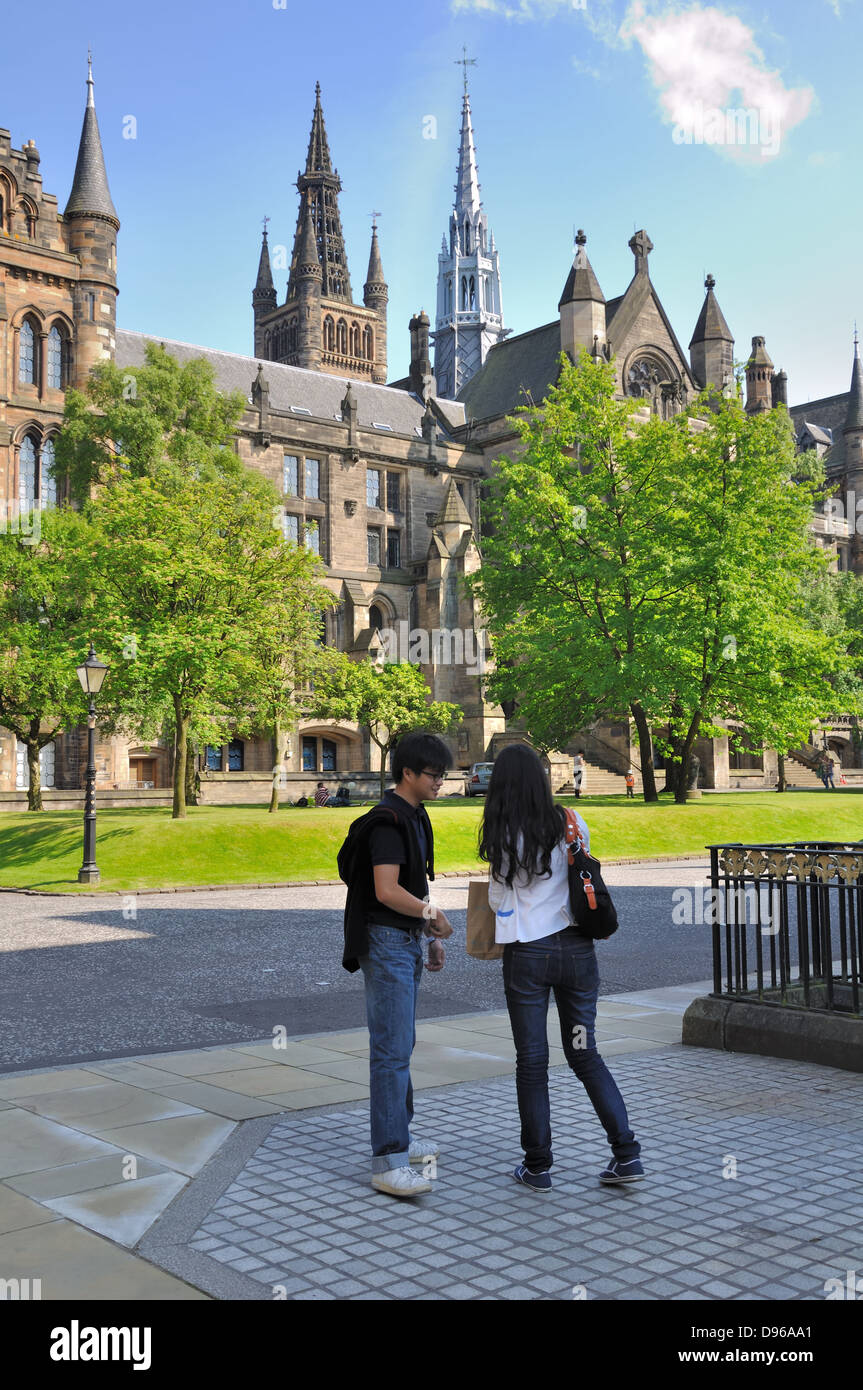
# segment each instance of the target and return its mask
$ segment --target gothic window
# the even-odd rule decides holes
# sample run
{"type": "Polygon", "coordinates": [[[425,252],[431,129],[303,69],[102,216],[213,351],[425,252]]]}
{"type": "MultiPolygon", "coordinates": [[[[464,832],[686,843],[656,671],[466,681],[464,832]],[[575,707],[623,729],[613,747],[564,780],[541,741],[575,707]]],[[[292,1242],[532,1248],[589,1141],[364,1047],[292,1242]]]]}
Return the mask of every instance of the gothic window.
{"type": "Polygon", "coordinates": [[[206,745],[206,768],[211,771],[221,771],[222,765],[222,752],[221,747],[206,745]]]}
{"type": "Polygon", "coordinates": [[[350,355],[353,357],[358,357],[360,352],[360,332],[357,323],[352,323],[350,329],[350,355]]]}
{"type": "Polygon", "coordinates": [[[291,319],[289,326],[289,351],[295,352],[298,345],[298,328],[296,319],[291,319]]]}
{"type": "Polygon", "coordinates": [[[646,397],[651,398],[659,389],[662,382],[667,376],[667,369],[655,358],[644,356],[636,359],[628,369],[626,381],[626,394],[637,398],[646,397]]]}
{"type": "Polygon", "coordinates": [[[53,388],[61,388],[63,384],[63,340],[56,324],[50,330],[47,343],[47,386],[53,388]]]}
{"type": "Polygon", "coordinates": [[[469,307],[472,311],[476,310],[476,296],[475,279],[472,275],[469,282],[469,307]]]}
{"type": "Polygon", "coordinates": [[[48,438],[43,441],[40,457],[40,495],[42,508],[57,505],[57,484],[53,472],[55,457],[55,452],[53,438],[48,438]]]}
{"type": "Polygon", "coordinates": [[[37,384],[35,341],[34,329],[30,321],[25,319],[21,325],[19,336],[19,366],[18,375],[19,383],[28,384],[37,384]]]}
{"type": "Polygon", "coordinates": [[[333,319],[330,315],[326,315],[324,322],[324,351],[334,352],[335,347],[335,327],[333,319]]]}
{"type": "Polygon", "coordinates": [[[461,280],[461,309],[466,310],[468,306],[468,296],[467,277],[462,275],[461,280]]]}
{"type": "Polygon", "coordinates": [[[229,771],[240,771],[244,770],[244,745],[242,740],[235,739],[231,741],[228,747],[228,767],[229,771]]]}
{"type": "Polygon", "coordinates": [[[303,771],[313,771],[317,770],[317,740],[315,737],[305,736],[302,739],[302,767],[303,771]]]}
{"type": "Polygon", "coordinates": [[[339,319],[336,325],[336,351],[341,354],[346,355],[348,350],[347,331],[347,325],[345,319],[339,319]]]}
{"type": "Polygon", "coordinates": [[[446,283],[446,292],[445,313],[448,315],[452,313],[452,295],[453,291],[451,278],[449,278],[446,283]]]}
{"type": "Polygon", "coordinates": [[[264,356],[269,360],[271,360],[271,336],[269,331],[267,331],[264,336],[264,356]]]}
{"type": "Polygon", "coordinates": [[[383,616],[381,610],[377,605],[372,605],[369,610],[369,623],[372,630],[379,631],[384,627],[383,616]]]}
{"type": "Polygon", "coordinates": [[[374,356],[374,350],[373,335],[371,327],[367,325],[363,331],[363,355],[367,361],[372,361],[374,356]]]}
{"type": "Polygon", "coordinates": [[[336,771],[336,755],[337,746],[335,741],[324,738],[321,740],[322,748],[321,770],[325,772],[332,772],[336,771]]]}
{"type": "Polygon", "coordinates": [[[386,477],[387,509],[391,512],[398,512],[401,510],[400,505],[400,474],[397,472],[387,472],[386,477]]]}
{"type": "Polygon", "coordinates": [[[320,527],[317,521],[310,520],[306,522],[304,529],[304,536],[305,546],[307,550],[316,555],[320,556],[321,552],[320,539],[320,527]]]}
{"type": "Polygon", "coordinates": [[[292,496],[298,496],[298,458],[284,453],[283,458],[283,493],[292,496]]]}
{"type": "Polygon", "coordinates": [[[470,242],[470,225],[468,219],[465,217],[464,227],[463,248],[464,254],[470,254],[471,249],[470,242]]]}
{"type": "Polygon", "coordinates": [[[19,503],[21,512],[29,512],[36,506],[36,464],[37,456],[36,443],[32,436],[26,434],[21,442],[19,453],[19,503]]]}
{"type": "Polygon", "coordinates": [[[299,537],[298,530],[298,516],[290,514],[283,514],[283,533],[286,540],[298,546],[299,537]]]}
{"type": "Polygon", "coordinates": [[[307,458],[305,462],[305,498],[320,499],[320,464],[319,460],[312,458],[307,458]]]}
{"type": "Polygon", "coordinates": [[[367,471],[367,507],[378,508],[381,506],[381,471],[369,468],[367,471]]]}
{"type": "Polygon", "coordinates": [[[400,534],[396,531],[389,531],[387,535],[387,568],[400,568],[400,534]]]}

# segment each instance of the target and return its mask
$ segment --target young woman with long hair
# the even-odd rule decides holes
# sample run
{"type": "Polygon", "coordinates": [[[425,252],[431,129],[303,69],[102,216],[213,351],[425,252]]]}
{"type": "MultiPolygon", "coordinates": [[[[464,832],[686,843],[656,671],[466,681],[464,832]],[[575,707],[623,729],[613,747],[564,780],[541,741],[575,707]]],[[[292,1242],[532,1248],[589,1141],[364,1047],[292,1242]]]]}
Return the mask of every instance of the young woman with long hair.
{"type": "MultiPolygon", "coordinates": [[[[599,979],[594,942],[571,923],[564,809],[554,802],[545,770],[535,751],[523,743],[505,747],[494,764],[479,832],[479,854],[489,865],[489,904],[496,913],[496,941],[504,944],[503,969],[505,992],[517,1052],[516,1081],[524,1159],[512,1174],[517,1181],[537,1192],[551,1189],[552,1150],[548,1081],[547,1015],[550,991],[555,994],[565,1058],[583,1085],[607,1134],[613,1157],[599,1178],[605,1184],[627,1183],[644,1178],[639,1145],[631,1129],[623,1099],[595,1044],[595,1024],[599,979]]],[[[590,833],[582,817],[576,816],[587,849],[590,833]]]]}

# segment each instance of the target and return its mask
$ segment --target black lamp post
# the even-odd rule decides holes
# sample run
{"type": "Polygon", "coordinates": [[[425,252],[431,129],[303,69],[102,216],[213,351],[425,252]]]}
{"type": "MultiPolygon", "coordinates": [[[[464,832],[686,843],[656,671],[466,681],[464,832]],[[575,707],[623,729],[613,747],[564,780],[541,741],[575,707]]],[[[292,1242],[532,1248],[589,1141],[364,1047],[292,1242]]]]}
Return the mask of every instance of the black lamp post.
{"type": "Polygon", "coordinates": [[[92,643],[86,662],[76,668],[78,677],[84,693],[89,696],[88,715],[88,755],[87,760],[84,829],[84,861],[78,875],[78,881],[82,883],[99,883],[100,873],[95,861],[95,797],[94,793],[96,772],[94,746],[95,722],[95,696],[99,693],[109,668],[97,659],[92,643]]]}

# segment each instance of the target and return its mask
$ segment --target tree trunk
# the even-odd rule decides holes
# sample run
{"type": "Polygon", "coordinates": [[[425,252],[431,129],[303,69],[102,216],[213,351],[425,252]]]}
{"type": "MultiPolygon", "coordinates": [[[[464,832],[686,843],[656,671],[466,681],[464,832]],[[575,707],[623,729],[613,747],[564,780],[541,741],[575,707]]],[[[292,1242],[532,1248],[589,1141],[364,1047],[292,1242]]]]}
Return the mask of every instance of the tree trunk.
{"type": "Polygon", "coordinates": [[[196,780],[196,767],[197,739],[187,739],[185,787],[185,797],[187,805],[197,805],[196,780]]]}
{"type": "Polygon", "coordinates": [[[287,741],[287,733],[281,727],[277,717],[273,725],[273,744],[275,751],[271,797],[269,808],[269,813],[278,812],[280,779],[284,763],[284,757],[287,741]]]}
{"type": "Polygon", "coordinates": [[[778,775],[777,792],[785,792],[787,788],[786,779],[785,756],[779,754],[778,761],[778,775]]]}
{"type": "Polygon", "coordinates": [[[658,794],[656,788],[655,774],[652,758],[652,747],[649,727],[647,717],[643,707],[639,701],[633,700],[630,706],[638,734],[644,802],[658,802],[658,794]]]}
{"type": "Polygon", "coordinates": [[[186,780],[187,740],[189,721],[189,715],[182,710],[180,696],[174,696],[175,722],[175,752],[173,776],[173,799],[172,818],[186,818],[186,780]]]}
{"type": "Polygon", "coordinates": [[[37,739],[31,736],[26,740],[27,760],[29,772],[28,805],[28,811],[34,811],[39,812],[43,810],[43,805],[41,791],[41,771],[39,754],[40,750],[37,739]]]}

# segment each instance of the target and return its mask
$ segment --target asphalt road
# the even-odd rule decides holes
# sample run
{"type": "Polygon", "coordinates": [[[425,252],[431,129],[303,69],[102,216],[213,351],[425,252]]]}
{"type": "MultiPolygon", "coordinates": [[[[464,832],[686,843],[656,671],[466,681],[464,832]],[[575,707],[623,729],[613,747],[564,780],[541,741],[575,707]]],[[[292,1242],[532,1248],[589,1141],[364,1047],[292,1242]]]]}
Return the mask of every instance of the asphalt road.
{"type": "MultiPolygon", "coordinates": [[[[283,1025],[289,1036],[355,1027],[365,1022],[362,975],[349,975],[341,966],[344,887],[227,890],[73,898],[0,893],[0,1072],[258,1039],[283,1025]]],[[[713,971],[709,927],[672,923],[672,889],[704,884],[706,864],[690,863],[609,867],[605,877],[613,888],[622,928],[612,940],[598,945],[603,995],[703,980],[713,971]]],[[[425,1019],[505,1007],[500,963],[472,961],[463,950],[467,889],[466,879],[438,879],[434,893],[455,926],[444,972],[424,975],[418,1014],[425,1019]]]]}

